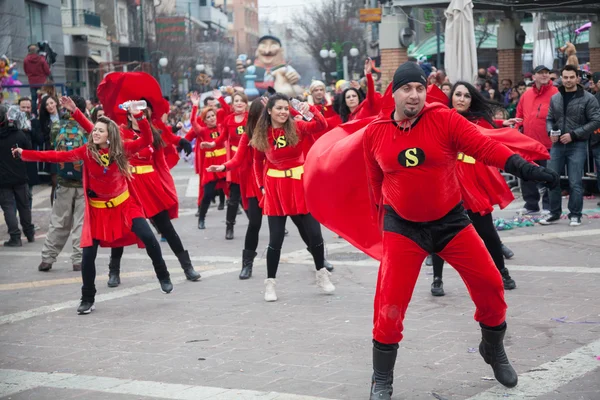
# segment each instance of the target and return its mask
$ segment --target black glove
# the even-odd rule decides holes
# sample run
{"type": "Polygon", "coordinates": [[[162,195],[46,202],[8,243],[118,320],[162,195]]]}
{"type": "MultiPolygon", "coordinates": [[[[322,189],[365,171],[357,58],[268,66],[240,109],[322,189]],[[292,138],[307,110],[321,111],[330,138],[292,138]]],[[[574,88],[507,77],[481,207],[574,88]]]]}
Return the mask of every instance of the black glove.
{"type": "Polygon", "coordinates": [[[171,126],[172,131],[174,134],[178,132],[181,128],[177,125],[172,125],[172,128],[171,126]]]}
{"type": "Polygon", "coordinates": [[[550,189],[552,189],[559,185],[560,181],[560,176],[554,171],[550,169],[532,164],[528,162],[520,156],[516,154],[509,157],[505,165],[504,171],[513,175],[526,181],[542,182],[547,184],[550,189]]]}
{"type": "Polygon", "coordinates": [[[190,155],[192,151],[192,146],[190,142],[184,138],[181,138],[178,145],[183,149],[186,154],[186,155],[190,155]]]}

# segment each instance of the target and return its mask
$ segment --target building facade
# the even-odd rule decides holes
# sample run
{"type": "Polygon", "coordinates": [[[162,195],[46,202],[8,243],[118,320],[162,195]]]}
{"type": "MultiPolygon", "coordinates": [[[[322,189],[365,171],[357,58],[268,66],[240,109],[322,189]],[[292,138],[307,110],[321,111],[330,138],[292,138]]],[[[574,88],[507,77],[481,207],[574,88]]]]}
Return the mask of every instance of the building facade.
{"type": "Polygon", "coordinates": [[[228,36],[232,38],[234,42],[236,55],[245,54],[253,56],[256,50],[259,37],[259,29],[258,0],[216,0],[215,5],[220,6],[227,11],[229,19],[228,31],[228,36]]]}
{"type": "MultiPolygon", "coordinates": [[[[48,41],[51,47],[58,55],[55,64],[51,66],[52,80],[58,84],[64,84],[66,80],[65,73],[65,65],[62,30],[61,11],[61,0],[38,0],[34,1],[16,0],[0,1],[0,55],[5,54],[11,61],[17,63],[16,67],[19,72],[19,80],[24,84],[29,83],[23,69],[23,61],[27,54],[28,44],[48,41]]],[[[21,95],[29,96],[29,89],[21,90],[21,95]]]]}
{"type": "Polygon", "coordinates": [[[61,9],[66,75],[67,93],[72,94],[77,94],[87,98],[95,98],[95,91],[100,81],[101,77],[99,73],[101,65],[112,60],[112,53],[107,36],[106,27],[103,23],[100,15],[96,13],[94,0],[63,0],[61,9]]]}

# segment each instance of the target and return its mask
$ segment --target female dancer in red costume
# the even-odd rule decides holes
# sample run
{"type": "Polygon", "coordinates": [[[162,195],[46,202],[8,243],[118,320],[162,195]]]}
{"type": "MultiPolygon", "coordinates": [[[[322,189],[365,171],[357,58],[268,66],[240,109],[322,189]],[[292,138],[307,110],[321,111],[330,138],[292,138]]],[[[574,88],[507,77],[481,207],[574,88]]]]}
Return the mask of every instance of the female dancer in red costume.
{"type": "Polygon", "coordinates": [[[341,95],[342,104],[340,106],[339,113],[343,123],[357,119],[361,119],[378,115],[381,108],[381,99],[382,97],[375,89],[374,81],[372,75],[372,62],[370,58],[365,61],[364,72],[367,82],[367,90],[366,99],[362,100],[360,92],[356,89],[351,87],[344,90],[341,95]]]}
{"type": "MultiPolygon", "coordinates": [[[[315,117],[309,122],[290,119],[290,110],[289,97],[279,93],[270,97],[255,129],[250,144],[255,148],[253,166],[258,185],[264,196],[261,202],[264,213],[268,218],[270,237],[267,253],[267,273],[265,296],[265,301],[276,301],[275,280],[285,233],[285,224],[288,216],[304,226],[310,243],[309,248],[315,262],[317,286],[327,293],[332,293],[335,289],[329,278],[330,273],[324,266],[324,246],[319,223],[311,216],[306,207],[302,180],[304,159],[301,142],[304,136],[325,129],[326,120],[316,108],[310,106],[310,110],[315,117]]],[[[300,114],[304,114],[309,107],[303,102],[300,114]]]]}
{"type": "MultiPolygon", "coordinates": [[[[177,194],[165,151],[176,143],[191,153],[191,146],[187,140],[174,135],[170,129],[163,124],[160,130],[156,128],[151,118],[153,109],[149,107],[143,111],[149,122],[152,135],[152,144],[137,152],[129,158],[133,178],[130,184],[130,188],[138,199],[144,199],[141,205],[146,217],[151,220],[178,259],[187,279],[191,281],[196,281],[202,277],[193,267],[188,251],[184,249],[180,238],[171,223],[171,219],[178,217],[179,204],[177,194]]],[[[109,287],[117,287],[120,283],[120,264],[124,249],[123,247],[113,247],[111,251],[109,266],[109,279],[107,283],[109,287]]],[[[121,136],[125,142],[139,140],[140,134],[140,128],[136,119],[129,116],[127,126],[121,126],[121,136]]]]}
{"type": "MultiPolygon", "coordinates": [[[[229,149],[230,159],[235,155],[240,145],[240,140],[245,131],[248,114],[247,110],[248,106],[248,100],[245,94],[241,92],[235,92],[232,97],[233,114],[228,115],[224,120],[222,124],[223,134],[214,140],[200,143],[200,147],[204,149],[222,148],[227,140],[229,143],[229,149]]],[[[252,179],[250,172],[252,164],[248,163],[238,170],[234,170],[227,174],[227,180],[229,183],[229,200],[226,215],[226,239],[231,240],[234,236],[234,226],[236,221],[236,217],[239,207],[241,192],[249,179],[252,179]]],[[[248,207],[246,202],[244,209],[248,207]]]]}
{"type": "Polygon", "coordinates": [[[221,134],[221,129],[217,124],[216,111],[212,108],[208,107],[203,110],[200,118],[205,126],[201,126],[194,117],[197,112],[199,101],[199,96],[195,93],[190,97],[193,105],[192,112],[192,128],[186,136],[186,139],[191,141],[195,136],[196,140],[196,152],[195,165],[196,173],[200,175],[200,184],[199,197],[200,207],[198,221],[198,229],[205,229],[205,218],[212,199],[218,186],[224,186],[226,182],[226,173],[209,173],[205,168],[211,165],[220,165],[227,161],[227,149],[221,146],[211,149],[201,149],[201,143],[212,140],[216,140],[221,134]]]}
{"type": "MultiPolygon", "coordinates": [[[[462,162],[457,163],[456,171],[457,177],[461,183],[461,190],[464,206],[475,229],[482,239],[496,266],[502,276],[504,288],[508,290],[516,289],[516,284],[505,265],[501,240],[495,228],[491,213],[496,205],[503,209],[514,200],[514,196],[497,168],[488,166],[461,152],[457,158],[462,162]]],[[[494,103],[487,100],[470,84],[465,82],[457,82],[451,90],[450,107],[455,109],[463,116],[473,123],[488,129],[492,129],[503,125],[508,126],[514,121],[493,121],[494,103]]],[[[441,296],[445,295],[443,287],[442,275],[444,260],[437,255],[432,255],[434,278],[431,288],[432,295],[441,296]]]]}
{"type": "MultiPolygon", "coordinates": [[[[262,193],[257,184],[253,168],[248,171],[248,180],[244,180],[241,186],[242,192],[242,201],[247,205],[248,227],[246,232],[244,248],[242,258],[242,269],[239,276],[241,280],[249,279],[252,275],[253,263],[258,245],[263,213],[260,204],[262,197],[262,193]]],[[[245,168],[249,162],[251,165],[254,157],[254,151],[253,147],[249,146],[249,142],[252,138],[253,132],[267,102],[266,97],[253,101],[248,114],[245,132],[241,137],[238,149],[234,157],[222,165],[213,165],[207,168],[207,172],[217,172],[234,171],[240,168],[245,168]]],[[[297,219],[292,219],[299,231],[301,237],[310,250],[309,240],[304,227],[297,219]]],[[[333,271],[333,266],[325,259],[325,268],[329,271],[333,271]]]]}
{"type": "Polygon", "coordinates": [[[136,243],[139,239],[144,245],[153,265],[163,293],[171,293],[173,286],[159,244],[145,219],[145,215],[135,194],[129,190],[131,173],[128,157],[150,145],[152,141],[152,132],[144,114],[135,108],[128,111],[138,122],[141,132],[140,140],[124,143],[121,138],[118,126],[107,117],[100,117],[94,126],[77,108],[70,99],[63,97],[63,103],[67,108],[75,110],[72,117],[87,131],[91,133],[88,144],[71,151],[62,152],[52,151],[29,151],[18,148],[13,150],[13,155],[21,157],[24,161],[69,162],[82,160],[84,164],[83,180],[86,204],[81,241],[81,245],[83,249],[82,276],[83,281],[81,303],[77,310],[79,314],[87,314],[94,310],[96,269],[95,262],[98,246],[107,247],[116,247],[136,243]]]}

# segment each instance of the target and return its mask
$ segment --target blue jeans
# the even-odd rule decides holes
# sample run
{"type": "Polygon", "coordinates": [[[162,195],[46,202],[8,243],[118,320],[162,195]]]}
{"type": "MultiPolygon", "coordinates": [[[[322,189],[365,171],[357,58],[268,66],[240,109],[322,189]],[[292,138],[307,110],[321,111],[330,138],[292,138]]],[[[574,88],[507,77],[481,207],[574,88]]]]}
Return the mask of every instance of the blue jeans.
{"type": "Polygon", "coordinates": [[[597,185],[600,192],[600,144],[595,145],[597,146],[592,147],[592,151],[595,165],[595,168],[597,176],[597,185]]]}
{"type": "MultiPolygon", "coordinates": [[[[549,167],[560,175],[563,173],[566,165],[570,191],[568,203],[569,214],[569,218],[574,217],[581,218],[583,205],[583,185],[582,181],[585,163],[587,155],[587,141],[576,141],[565,145],[560,143],[553,145],[550,152],[551,158],[549,162],[549,167]]],[[[561,188],[558,186],[550,191],[550,210],[552,215],[562,215],[562,205],[561,188]]]]}

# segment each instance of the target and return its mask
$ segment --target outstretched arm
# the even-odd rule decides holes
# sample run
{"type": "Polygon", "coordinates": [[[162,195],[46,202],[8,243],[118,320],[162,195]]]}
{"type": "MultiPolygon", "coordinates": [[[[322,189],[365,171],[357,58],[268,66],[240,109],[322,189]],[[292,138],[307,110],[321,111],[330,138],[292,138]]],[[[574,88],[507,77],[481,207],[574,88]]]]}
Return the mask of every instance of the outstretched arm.
{"type": "Polygon", "coordinates": [[[226,170],[234,170],[240,167],[243,163],[247,156],[249,152],[249,140],[248,136],[245,132],[241,138],[238,147],[238,149],[233,158],[224,164],[226,170]]]}
{"type": "Polygon", "coordinates": [[[18,149],[23,161],[37,161],[53,163],[66,162],[73,162],[83,160],[88,146],[82,146],[70,151],[39,151],[18,149]]]}
{"type": "Polygon", "coordinates": [[[91,133],[94,127],[94,125],[76,106],[73,100],[70,97],[64,96],[60,98],[61,105],[69,111],[71,115],[75,120],[87,133],[91,133]]]}
{"type": "Polygon", "coordinates": [[[152,144],[152,140],[153,138],[151,129],[148,121],[142,112],[138,112],[140,113],[132,116],[137,120],[139,129],[141,134],[139,139],[131,141],[128,141],[123,143],[125,150],[128,154],[133,154],[152,144]]]}

